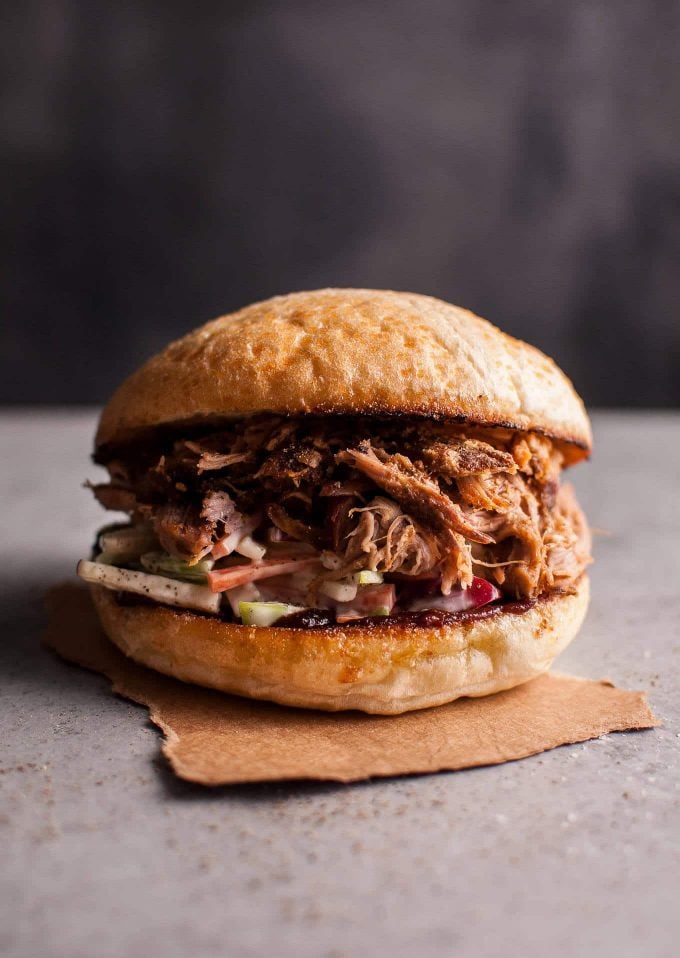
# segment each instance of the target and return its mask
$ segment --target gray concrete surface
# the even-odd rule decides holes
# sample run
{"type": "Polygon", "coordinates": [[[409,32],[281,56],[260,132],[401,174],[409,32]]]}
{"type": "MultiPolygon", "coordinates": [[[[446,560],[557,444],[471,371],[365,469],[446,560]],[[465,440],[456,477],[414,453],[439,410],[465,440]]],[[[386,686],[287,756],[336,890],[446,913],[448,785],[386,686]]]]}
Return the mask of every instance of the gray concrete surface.
{"type": "Polygon", "coordinates": [[[615,735],[498,767],[349,786],[295,784],[205,790],[173,779],[159,755],[159,737],[140,708],[110,695],[105,680],[59,662],[40,647],[41,592],[48,583],[69,574],[102,516],[80,483],[97,472],[87,461],[94,421],[91,412],[5,412],[1,419],[2,573],[0,827],[2,858],[0,893],[0,952],[8,958],[179,958],[222,955],[291,958],[490,956],[669,956],[678,954],[680,853],[678,684],[680,601],[677,572],[680,478],[680,414],[597,414],[597,456],[573,475],[593,525],[610,533],[597,538],[592,607],[583,633],[559,661],[562,670],[646,689],[665,726],[656,731],[615,735]]]}

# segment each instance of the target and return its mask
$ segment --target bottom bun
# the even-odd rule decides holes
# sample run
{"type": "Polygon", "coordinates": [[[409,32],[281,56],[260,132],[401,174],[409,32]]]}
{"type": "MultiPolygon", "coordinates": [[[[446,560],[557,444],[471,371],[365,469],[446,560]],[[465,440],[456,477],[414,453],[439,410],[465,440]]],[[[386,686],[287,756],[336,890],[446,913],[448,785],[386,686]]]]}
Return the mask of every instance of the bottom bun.
{"type": "Polygon", "coordinates": [[[384,622],[331,628],[269,628],[245,626],[160,605],[119,603],[116,594],[97,585],[90,588],[103,628],[111,640],[133,660],[175,678],[242,696],[273,701],[285,705],[333,711],[351,709],[388,715],[444,704],[462,696],[482,696],[516,686],[544,672],[577,633],[585,616],[589,597],[589,582],[583,575],[574,594],[547,593],[528,606],[436,627],[384,622]]]}

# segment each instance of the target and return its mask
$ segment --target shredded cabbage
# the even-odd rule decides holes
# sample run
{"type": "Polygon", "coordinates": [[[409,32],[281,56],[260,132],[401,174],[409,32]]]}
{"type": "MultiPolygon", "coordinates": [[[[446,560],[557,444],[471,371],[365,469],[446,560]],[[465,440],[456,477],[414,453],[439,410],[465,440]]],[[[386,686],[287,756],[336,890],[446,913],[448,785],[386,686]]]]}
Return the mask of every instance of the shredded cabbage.
{"type": "Polygon", "coordinates": [[[159,551],[154,551],[141,554],[140,562],[144,569],[152,573],[176,579],[204,584],[207,582],[207,575],[212,568],[213,562],[205,558],[191,565],[184,561],[173,557],[167,553],[159,551]]]}
{"type": "Polygon", "coordinates": [[[77,565],[77,574],[86,581],[114,590],[129,592],[166,604],[184,608],[192,608],[211,613],[220,612],[220,596],[213,593],[205,586],[176,580],[162,576],[120,568],[102,563],[82,560],[77,565]]]}
{"type": "Polygon", "coordinates": [[[274,602],[239,602],[239,613],[244,624],[253,626],[266,627],[271,625],[284,616],[304,610],[300,607],[274,602]]]}

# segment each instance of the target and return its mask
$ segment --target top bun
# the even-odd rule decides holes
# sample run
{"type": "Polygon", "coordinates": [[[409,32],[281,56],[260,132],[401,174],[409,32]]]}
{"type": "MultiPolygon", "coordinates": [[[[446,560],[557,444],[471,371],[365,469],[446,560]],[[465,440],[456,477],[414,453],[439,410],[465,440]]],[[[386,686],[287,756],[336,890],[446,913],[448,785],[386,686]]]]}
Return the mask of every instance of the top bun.
{"type": "Polygon", "coordinates": [[[96,439],[96,449],[129,441],[155,427],[221,420],[264,412],[307,414],[421,415],[483,425],[539,431],[564,443],[568,461],[580,460],[591,448],[591,430],[585,407],[570,382],[553,361],[534,347],[513,338],[467,310],[424,295],[380,290],[326,289],[275,297],[214,320],[176,341],[137,370],[117,390],[103,412],[96,439]]]}

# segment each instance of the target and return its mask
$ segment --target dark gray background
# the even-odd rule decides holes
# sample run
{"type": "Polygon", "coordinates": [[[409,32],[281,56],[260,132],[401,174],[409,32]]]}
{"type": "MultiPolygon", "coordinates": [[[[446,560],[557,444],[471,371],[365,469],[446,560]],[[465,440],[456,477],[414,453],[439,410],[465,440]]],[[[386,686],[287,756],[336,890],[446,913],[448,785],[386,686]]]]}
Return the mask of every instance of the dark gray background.
{"type": "Polygon", "coordinates": [[[101,401],[125,373],[167,340],[223,311],[278,292],[329,285],[366,285],[428,292],[468,306],[555,356],[591,404],[680,405],[680,4],[671,0],[575,0],[543,3],[526,0],[383,0],[170,3],[91,0],[19,0],[3,4],[2,59],[7,72],[2,94],[3,284],[0,401],[101,401]]]}

